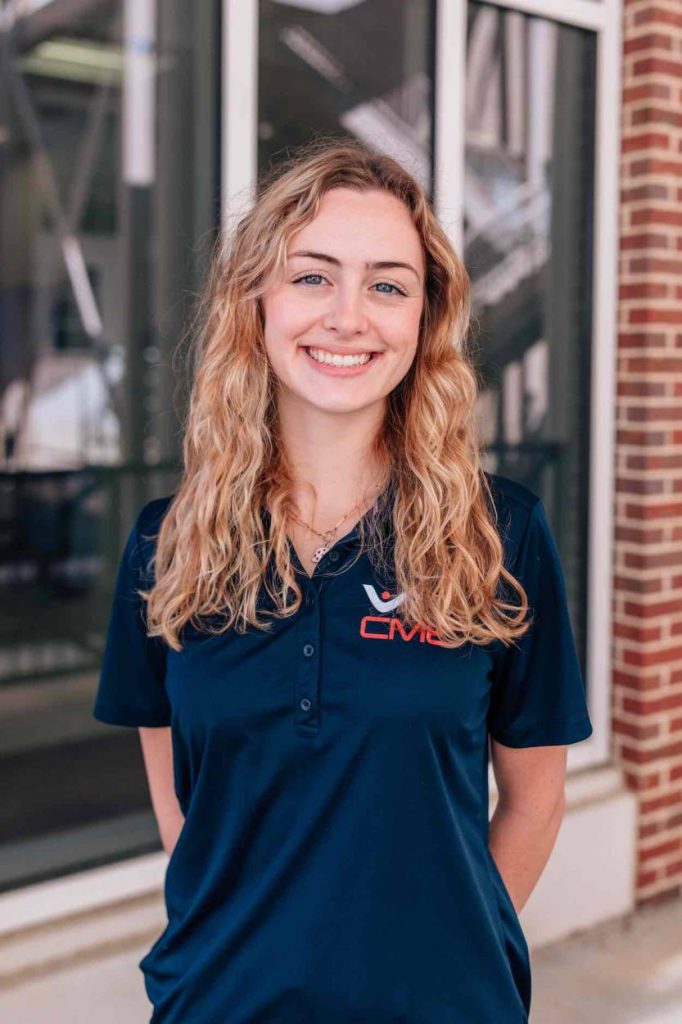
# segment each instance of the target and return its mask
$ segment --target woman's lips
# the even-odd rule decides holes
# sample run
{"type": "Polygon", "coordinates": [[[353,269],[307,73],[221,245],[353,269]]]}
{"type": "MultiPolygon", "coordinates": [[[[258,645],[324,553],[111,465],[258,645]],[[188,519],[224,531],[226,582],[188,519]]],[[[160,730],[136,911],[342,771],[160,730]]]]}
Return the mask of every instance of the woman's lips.
{"type": "Polygon", "coordinates": [[[383,353],[377,352],[371,353],[371,358],[366,362],[362,364],[343,366],[339,366],[319,361],[311,356],[307,347],[304,347],[305,354],[309,362],[317,369],[329,375],[336,376],[353,376],[361,374],[365,371],[380,359],[383,353]]]}

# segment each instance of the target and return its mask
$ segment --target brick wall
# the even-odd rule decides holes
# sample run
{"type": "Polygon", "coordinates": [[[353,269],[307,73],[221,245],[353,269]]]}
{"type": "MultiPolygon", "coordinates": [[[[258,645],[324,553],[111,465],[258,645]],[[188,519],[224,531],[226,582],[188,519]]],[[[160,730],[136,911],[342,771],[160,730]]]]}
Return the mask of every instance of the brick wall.
{"type": "Polygon", "coordinates": [[[682,891],[682,0],[624,0],[623,105],[622,131],[615,525],[614,653],[613,694],[614,753],[639,801],[637,901],[644,902],[682,891]]]}

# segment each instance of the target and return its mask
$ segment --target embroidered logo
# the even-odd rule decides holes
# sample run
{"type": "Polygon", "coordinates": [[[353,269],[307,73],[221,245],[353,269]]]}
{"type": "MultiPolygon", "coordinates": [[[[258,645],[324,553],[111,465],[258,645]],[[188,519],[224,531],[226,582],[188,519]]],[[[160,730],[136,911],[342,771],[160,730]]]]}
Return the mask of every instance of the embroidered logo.
{"type": "Polygon", "coordinates": [[[363,584],[364,589],[373,607],[380,614],[363,616],[360,623],[360,634],[363,638],[373,640],[394,640],[399,639],[406,642],[416,639],[421,643],[425,643],[437,646],[443,646],[442,642],[436,632],[418,624],[408,628],[397,618],[390,614],[406,600],[406,591],[392,597],[386,590],[379,595],[373,585],[363,584]]]}

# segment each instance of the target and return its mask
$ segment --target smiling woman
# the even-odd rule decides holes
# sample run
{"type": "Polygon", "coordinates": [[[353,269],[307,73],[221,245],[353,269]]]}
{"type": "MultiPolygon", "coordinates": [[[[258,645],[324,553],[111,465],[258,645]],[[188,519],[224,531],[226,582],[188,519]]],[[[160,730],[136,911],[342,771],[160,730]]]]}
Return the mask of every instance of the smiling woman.
{"type": "Polygon", "coordinates": [[[514,748],[562,747],[592,733],[557,554],[539,496],[511,480],[482,472],[472,419],[477,381],[467,353],[468,276],[418,184],[396,161],[350,141],[320,140],[275,170],[214,265],[185,438],[185,470],[178,491],[141,509],[121,561],[95,715],[113,724],[168,729],[165,751],[144,738],[151,781],[167,836],[178,816],[167,809],[171,786],[184,819],[166,873],[167,928],[140,963],[157,1024],[371,1022],[375,1024],[522,1024],[530,1007],[530,959],[516,908],[534,883],[558,829],[563,767],[558,751],[532,754],[514,748]],[[488,843],[488,741],[504,747],[502,780],[535,779],[495,821],[495,854],[518,873],[503,879],[488,843]],[[528,847],[519,846],[520,820],[527,826],[528,847]]]}

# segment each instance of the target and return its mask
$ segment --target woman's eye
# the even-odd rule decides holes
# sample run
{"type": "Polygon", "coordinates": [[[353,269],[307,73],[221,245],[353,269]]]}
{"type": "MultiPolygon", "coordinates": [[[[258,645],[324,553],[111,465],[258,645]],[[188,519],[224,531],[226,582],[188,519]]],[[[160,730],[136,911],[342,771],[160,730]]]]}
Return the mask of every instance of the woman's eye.
{"type": "Polygon", "coordinates": [[[396,293],[404,296],[406,293],[400,289],[396,286],[389,282],[377,282],[377,286],[381,285],[385,285],[390,288],[394,289],[394,293],[388,293],[391,294],[396,293]]]}
{"type": "Polygon", "coordinates": [[[318,279],[322,278],[322,275],[313,273],[307,274],[295,279],[294,279],[293,283],[296,284],[301,282],[306,281],[310,278],[318,278],[318,279]]]}
{"type": "MultiPolygon", "coordinates": [[[[384,294],[397,294],[405,296],[406,293],[390,282],[378,282],[373,287],[385,286],[394,290],[391,292],[384,292],[384,294]]],[[[292,283],[296,284],[304,282],[309,283],[309,278],[316,278],[319,280],[324,280],[323,276],[318,273],[310,273],[294,279],[292,283]]]]}

